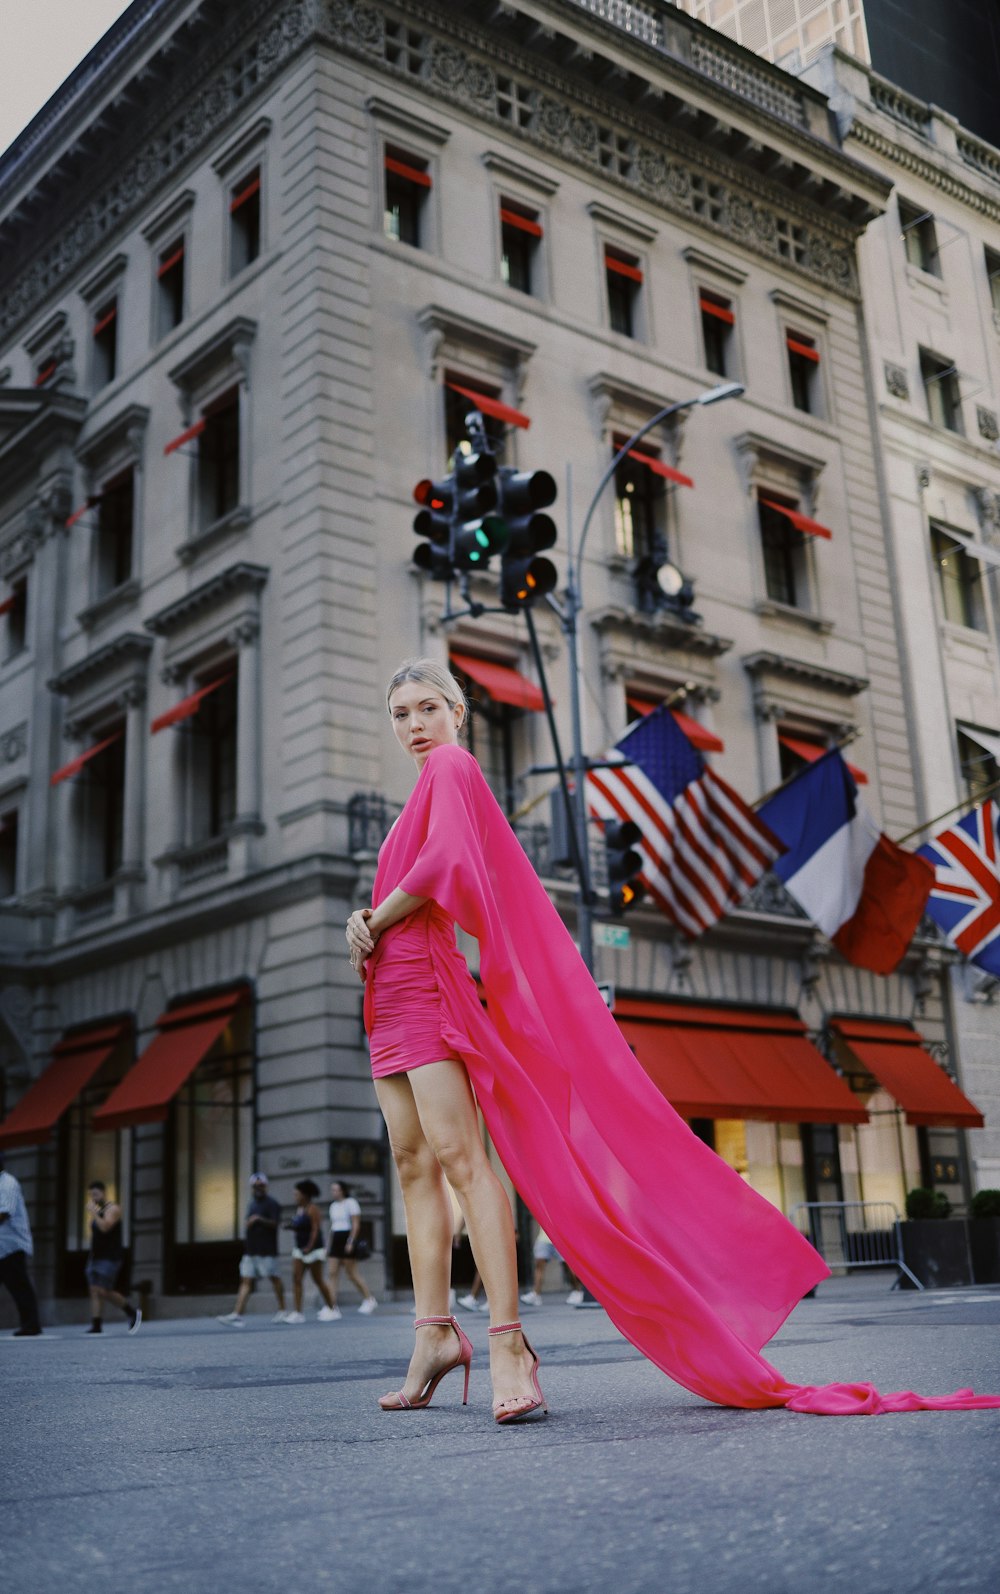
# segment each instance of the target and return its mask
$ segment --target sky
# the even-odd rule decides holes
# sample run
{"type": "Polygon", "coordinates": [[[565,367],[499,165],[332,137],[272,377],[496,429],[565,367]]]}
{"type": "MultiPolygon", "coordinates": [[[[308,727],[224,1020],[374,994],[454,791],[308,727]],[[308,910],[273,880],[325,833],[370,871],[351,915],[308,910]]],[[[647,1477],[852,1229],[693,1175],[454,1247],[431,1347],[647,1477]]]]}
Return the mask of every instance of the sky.
{"type": "Polygon", "coordinates": [[[129,0],[0,0],[0,152],[4,151],[119,16],[128,8],[129,0]]]}

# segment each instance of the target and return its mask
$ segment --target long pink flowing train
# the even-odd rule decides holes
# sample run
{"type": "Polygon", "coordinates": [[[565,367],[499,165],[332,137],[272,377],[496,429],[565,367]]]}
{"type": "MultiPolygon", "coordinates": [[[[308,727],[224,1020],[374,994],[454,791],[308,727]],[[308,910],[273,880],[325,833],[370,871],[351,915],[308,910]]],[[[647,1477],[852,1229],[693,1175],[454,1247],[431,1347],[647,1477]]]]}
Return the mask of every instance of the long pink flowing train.
{"type": "Polygon", "coordinates": [[[928,1398],[907,1390],[883,1395],[864,1381],[813,1386],[792,1384],[759,1354],[796,1304],[829,1270],[805,1237],[695,1136],[647,1077],[626,1043],[471,754],[448,744],[434,749],[380,854],[374,893],[376,905],[396,886],[438,904],[431,918],[432,954],[442,999],[443,1036],[464,1060],[494,1144],[514,1184],[562,1255],[629,1341],[679,1384],[718,1405],[840,1415],[1000,1407],[1000,1398],[968,1390],[928,1398]],[[488,1016],[454,939],[454,922],[477,939],[488,1016]]]}

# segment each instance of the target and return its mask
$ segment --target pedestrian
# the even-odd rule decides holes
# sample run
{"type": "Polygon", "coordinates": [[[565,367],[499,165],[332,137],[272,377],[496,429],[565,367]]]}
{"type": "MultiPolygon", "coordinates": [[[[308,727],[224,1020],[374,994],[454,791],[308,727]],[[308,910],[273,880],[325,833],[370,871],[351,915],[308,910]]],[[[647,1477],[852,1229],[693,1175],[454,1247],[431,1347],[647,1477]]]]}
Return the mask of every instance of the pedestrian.
{"type": "Polygon", "coordinates": [[[805,1237],[690,1130],[638,1064],[472,754],[457,745],[468,706],[454,676],[434,659],[403,664],[387,685],[386,702],[393,733],[418,770],[415,786],[381,847],[371,906],[351,913],[346,929],[351,964],[365,985],[364,1009],[375,1087],[401,1184],[417,1310],[416,1342],[403,1387],[379,1399],[384,1411],[424,1408],[447,1372],[464,1369],[466,1398],[472,1346],[448,1307],[453,1223],[448,1183],[459,1199],[489,1303],[494,1417],[503,1424],[544,1414],[537,1357],[523,1335],[518,1310],[515,1234],[511,1205],[485,1154],[477,1107],[508,1176],[566,1259],[626,1337],[678,1383],[719,1405],[839,1414],[1000,1405],[1000,1396],[881,1394],[870,1385],[797,1386],[759,1355],[799,1299],[830,1271],[805,1237]],[[455,939],[455,923],[478,943],[479,983],[472,979],[455,939]]]}
{"type": "Polygon", "coordinates": [[[312,1179],[304,1179],[294,1186],[298,1210],[290,1226],[294,1234],[293,1252],[293,1284],[294,1310],[285,1316],[288,1324],[302,1324],[306,1320],[302,1311],[304,1275],[308,1271],[324,1302],[317,1314],[318,1320],[326,1322],[336,1320],[340,1315],[336,1308],[334,1300],[323,1278],[323,1265],[326,1255],[322,1237],[321,1214],[314,1200],[321,1194],[318,1186],[312,1179]]]}
{"type": "Polygon", "coordinates": [[[37,1337],[42,1334],[37,1299],[27,1266],[27,1259],[33,1255],[33,1241],[22,1189],[16,1177],[5,1170],[3,1155],[0,1151],[0,1281],[8,1290],[18,1311],[19,1325],[12,1337],[37,1337]]]}
{"type": "Polygon", "coordinates": [[[376,1310],[378,1302],[357,1270],[359,1246],[366,1244],[361,1239],[361,1211],[358,1202],[350,1193],[350,1186],[343,1181],[332,1181],[330,1188],[331,1200],[329,1208],[330,1231],[328,1246],[329,1266],[328,1281],[335,1317],[340,1318],[341,1314],[337,1305],[338,1276],[341,1266],[362,1297],[358,1310],[363,1315],[369,1315],[376,1310]]]}
{"type": "Polygon", "coordinates": [[[128,1333],[134,1335],[142,1322],[142,1312],[129,1299],[116,1291],[115,1286],[124,1261],[122,1230],[122,1209],[118,1203],[107,1199],[106,1185],[101,1181],[92,1181],[88,1187],[87,1213],[90,1217],[91,1244],[85,1271],[90,1291],[92,1318],[86,1334],[95,1335],[103,1333],[102,1310],[104,1301],[110,1301],[120,1309],[129,1320],[128,1333]]]}
{"type": "Polygon", "coordinates": [[[234,1328],[243,1328],[245,1324],[244,1313],[247,1302],[257,1280],[270,1280],[278,1305],[273,1321],[284,1322],[286,1318],[284,1286],[278,1271],[278,1231],[281,1219],[280,1204],[268,1194],[268,1177],[260,1171],[250,1177],[251,1198],[245,1216],[244,1252],[239,1265],[240,1282],[233,1311],[218,1317],[218,1321],[234,1328]]]}
{"type": "Polygon", "coordinates": [[[552,1260],[560,1261],[569,1277],[571,1291],[567,1299],[567,1304],[580,1305],[584,1299],[582,1287],[566,1263],[559,1255],[553,1243],[539,1226],[533,1248],[533,1281],[531,1290],[520,1296],[522,1303],[539,1308],[543,1303],[544,1282],[548,1264],[552,1260]]]}

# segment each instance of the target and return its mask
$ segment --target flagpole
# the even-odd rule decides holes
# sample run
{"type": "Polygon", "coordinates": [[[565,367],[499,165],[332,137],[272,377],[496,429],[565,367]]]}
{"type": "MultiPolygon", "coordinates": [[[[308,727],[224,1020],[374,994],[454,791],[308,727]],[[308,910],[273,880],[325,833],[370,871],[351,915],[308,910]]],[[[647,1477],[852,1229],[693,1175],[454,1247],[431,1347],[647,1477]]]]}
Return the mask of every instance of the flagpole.
{"type": "MultiPolygon", "coordinates": [[[[806,763],[800,768],[795,770],[777,785],[763,794],[751,804],[755,810],[811,768],[812,764],[806,763]]],[[[832,744],[823,753],[835,750],[839,752],[852,745],[857,739],[857,735],[847,736],[842,742],[832,744]]]]}
{"type": "MultiPolygon", "coordinates": [[[[915,827],[899,838],[896,844],[901,845],[916,835],[969,806],[970,800],[967,796],[961,801],[929,820],[915,827]]],[[[987,798],[1000,790],[1000,779],[986,787],[972,806],[977,807],[987,798]]]]}

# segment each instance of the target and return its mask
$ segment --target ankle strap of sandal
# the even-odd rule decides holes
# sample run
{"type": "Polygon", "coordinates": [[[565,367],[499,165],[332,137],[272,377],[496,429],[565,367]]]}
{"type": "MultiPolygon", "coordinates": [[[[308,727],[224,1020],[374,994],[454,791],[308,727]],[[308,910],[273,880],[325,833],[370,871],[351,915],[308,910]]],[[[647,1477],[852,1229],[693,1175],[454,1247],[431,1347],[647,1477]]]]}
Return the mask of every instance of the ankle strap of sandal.
{"type": "Polygon", "coordinates": [[[520,1321],[517,1321],[506,1324],[504,1324],[489,1328],[488,1335],[492,1337],[522,1331],[522,1325],[520,1321]]]}
{"type": "Polygon", "coordinates": [[[456,1319],[451,1315],[444,1316],[433,1316],[417,1319],[414,1321],[414,1329],[424,1326],[437,1325],[453,1325],[456,1319]]]}

